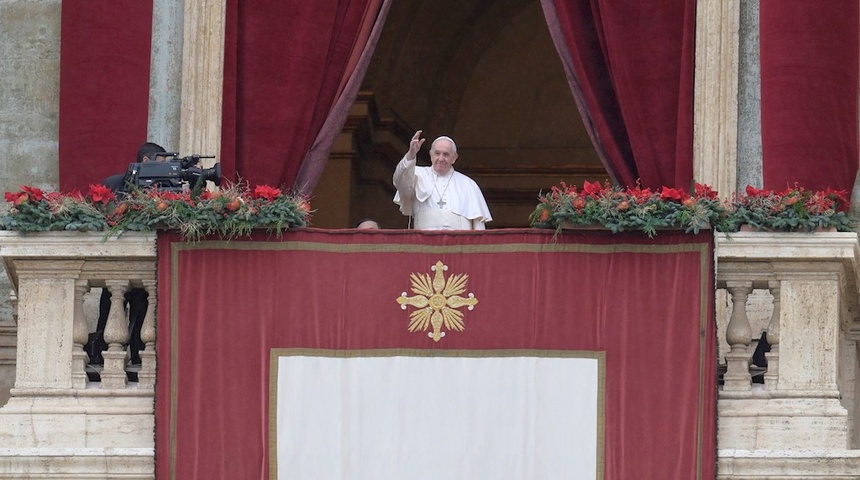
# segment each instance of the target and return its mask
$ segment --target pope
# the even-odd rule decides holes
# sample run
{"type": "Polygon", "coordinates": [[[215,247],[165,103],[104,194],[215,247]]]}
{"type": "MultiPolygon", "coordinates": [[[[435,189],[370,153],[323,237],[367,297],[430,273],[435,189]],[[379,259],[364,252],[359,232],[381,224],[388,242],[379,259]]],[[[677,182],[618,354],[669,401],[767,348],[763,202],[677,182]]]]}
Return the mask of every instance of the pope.
{"type": "Polygon", "coordinates": [[[430,149],[431,167],[416,166],[416,156],[426,139],[421,137],[422,131],[418,130],[411,139],[408,151],[397,165],[392,181],[397,191],[394,200],[403,215],[414,217],[415,228],[425,230],[484,230],[486,223],[492,220],[490,212],[480,188],[471,178],[454,170],[454,165],[458,157],[456,143],[449,136],[440,136],[431,143],[430,149]]]}

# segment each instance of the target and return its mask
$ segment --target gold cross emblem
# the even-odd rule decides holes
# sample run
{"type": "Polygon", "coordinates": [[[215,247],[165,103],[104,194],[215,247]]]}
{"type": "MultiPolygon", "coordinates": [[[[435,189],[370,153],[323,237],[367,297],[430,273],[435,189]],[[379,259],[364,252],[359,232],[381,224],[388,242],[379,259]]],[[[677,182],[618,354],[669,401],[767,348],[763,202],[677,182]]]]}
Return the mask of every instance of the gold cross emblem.
{"type": "Polygon", "coordinates": [[[433,331],[427,334],[436,342],[446,335],[442,328],[449,330],[464,331],[464,314],[457,309],[465,306],[469,310],[473,310],[478,301],[471,292],[465,297],[459,296],[466,291],[468,278],[467,274],[450,275],[446,281],[443,272],[449,268],[440,261],[430,268],[435,274],[432,279],[428,273],[414,273],[410,274],[411,284],[411,291],[417,295],[410,297],[404,291],[397,300],[403,310],[407,309],[408,304],[418,309],[410,313],[409,332],[426,331],[432,325],[433,331]]]}

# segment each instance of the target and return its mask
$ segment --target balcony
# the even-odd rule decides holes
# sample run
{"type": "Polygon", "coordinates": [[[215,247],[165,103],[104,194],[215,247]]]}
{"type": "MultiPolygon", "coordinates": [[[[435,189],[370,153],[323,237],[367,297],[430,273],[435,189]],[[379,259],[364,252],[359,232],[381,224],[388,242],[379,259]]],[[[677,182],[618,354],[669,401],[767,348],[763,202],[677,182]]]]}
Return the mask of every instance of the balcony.
{"type": "MultiPolygon", "coordinates": [[[[17,327],[17,369],[9,402],[0,411],[0,478],[154,478],[154,429],[156,254],[154,234],[129,233],[104,241],[101,233],[68,232],[31,235],[0,231],[0,256],[13,284],[17,327]],[[123,345],[129,340],[128,320],[121,302],[111,302],[104,329],[104,364],[98,371],[89,366],[84,347],[95,328],[100,289],[106,289],[117,299],[133,288],[146,293],[147,311],[140,333],[145,347],[140,353],[140,365],[130,365],[123,345]]],[[[718,408],[718,479],[792,478],[831,479],[857,478],[860,467],[860,381],[858,282],[860,251],[857,235],[849,233],[786,234],[782,233],[743,232],[716,236],[717,325],[721,371],[718,408]],[[766,342],[770,350],[755,356],[756,348],[766,342]]]]}

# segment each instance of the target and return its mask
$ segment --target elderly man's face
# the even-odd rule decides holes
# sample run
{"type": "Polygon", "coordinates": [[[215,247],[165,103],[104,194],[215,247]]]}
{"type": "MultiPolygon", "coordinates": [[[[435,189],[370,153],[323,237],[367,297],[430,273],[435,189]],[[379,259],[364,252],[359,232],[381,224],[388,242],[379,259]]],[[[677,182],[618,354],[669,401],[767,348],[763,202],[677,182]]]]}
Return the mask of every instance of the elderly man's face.
{"type": "Polygon", "coordinates": [[[444,175],[448,173],[457,159],[457,154],[453,150],[453,146],[450,141],[444,139],[440,139],[431,146],[430,154],[433,170],[439,175],[444,175]]]}

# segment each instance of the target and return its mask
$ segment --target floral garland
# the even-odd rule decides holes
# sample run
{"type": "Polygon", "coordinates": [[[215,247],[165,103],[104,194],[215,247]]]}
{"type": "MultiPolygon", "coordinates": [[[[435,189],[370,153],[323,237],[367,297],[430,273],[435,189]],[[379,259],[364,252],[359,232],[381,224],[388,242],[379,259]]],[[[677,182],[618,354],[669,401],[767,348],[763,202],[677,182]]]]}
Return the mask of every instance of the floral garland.
{"type": "Polygon", "coordinates": [[[658,192],[639,186],[626,188],[586,181],[581,190],[562,182],[548,193],[538,196],[539,204],[529,217],[532,227],[560,229],[570,227],[599,225],[615,233],[623,231],[641,231],[651,237],[655,236],[658,229],[681,229],[688,233],[698,233],[701,229],[711,228],[721,232],[736,232],[745,224],[756,230],[804,232],[833,228],[839,231],[854,231],[854,223],[847,213],[850,205],[844,192],[828,189],[824,191],[811,191],[796,185],[779,193],[747,187],[744,194],[737,194],[728,200],[721,200],[716,192],[706,185],[696,183],[691,192],[663,186],[658,192]]]}
{"type": "Polygon", "coordinates": [[[76,190],[69,193],[52,192],[46,193],[35,187],[21,186],[19,192],[7,192],[4,199],[13,205],[8,212],[0,217],[0,229],[32,232],[74,230],[79,231],[106,231],[108,235],[118,235],[125,231],[149,231],[161,228],[178,230],[184,239],[194,241],[212,234],[229,239],[238,236],[246,236],[256,229],[264,229],[271,233],[280,234],[288,228],[306,226],[309,222],[311,213],[309,201],[301,196],[282,193],[281,189],[263,185],[257,186],[252,190],[244,185],[232,185],[220,191],[205,191],[197,196],[187,192],[160,191],[156,189],[135,190],[119,198],[109,189],[101,185],[90,185],[86,194],[76,190]]]}

